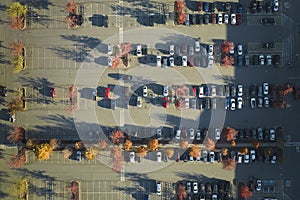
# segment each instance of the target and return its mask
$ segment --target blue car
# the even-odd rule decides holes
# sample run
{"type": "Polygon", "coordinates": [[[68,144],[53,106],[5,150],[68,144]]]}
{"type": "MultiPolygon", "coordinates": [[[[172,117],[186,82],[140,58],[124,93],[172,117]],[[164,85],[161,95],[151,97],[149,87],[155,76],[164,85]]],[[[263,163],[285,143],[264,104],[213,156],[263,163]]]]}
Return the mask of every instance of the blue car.
{"type": "Polygon", "coordinates": [[[226,98],[225,101],[225,109],[228,110],[230,106],[230,102],[229,98],[226,98]]]}
{"type": "Polygon", "coordinates": [[[206,96],[210,96],[211,94],[210,93],[210,89],[207,85],[205,88],[205,94],[206,96]]]}
{"type": "Polygon", "coordinates": [[[237,9],[237,13],[242,13],[243,12],[243,8],[241,4],[238,4],[237,9]]]}
{"type": "Polygon", "coordinates": [[[243,63],[243,58],[240,54],[237,58],[237,65],[238,67],[242,67],[243,63]]]}
{"type": "Polygon", "coordinates": [[[203,4],[203,8],[204,12],[209,12],[209,3],[208,2],[204,2],[203,4]]]}

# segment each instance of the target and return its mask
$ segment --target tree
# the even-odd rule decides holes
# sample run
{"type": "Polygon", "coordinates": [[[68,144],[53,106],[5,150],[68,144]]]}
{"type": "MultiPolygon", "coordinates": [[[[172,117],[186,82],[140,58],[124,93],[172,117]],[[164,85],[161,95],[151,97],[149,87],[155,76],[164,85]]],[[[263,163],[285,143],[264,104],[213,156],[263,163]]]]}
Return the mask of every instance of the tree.
{"type": "Polygon", "coordinates": [[[52,148],[54,149],[57,148],[59,141],[56,139],[50,139],[49,144],[51,147],[52,148]]]}
{"type": "Polygon", "coordinates": [[[112,167],[114,171],[120,172],[123,168],[123,158],[121,150],[119,147],[113,147],[112,152],[113,156],[112,161],[112,167]]]}
{"type": "Polygon", "coordinates": [[[186,189],[184,185],[178,185],[177,190],[177,194],[178,200],[182,200],[187,197],[187,193],[186,189]]]}
{"type": "Polygon", "coordinates": [[[236,166],[236,161],[231,159],[225,159],[222,161],[223,167],[223,169],[228,170],[233,170],[236,166]]]}
{"type": "Polygon", "coordinates": [[[237,131],[234,129],[230,127],[225,127],[227,128],[223,128],[222,133],[223,136],[226,140],[227,141],[235,140],[237,135],[238,135],[238,131],[237,131]]]}
{"type": "Polygon", "coordinates": [[[85,157],[89,160],[94,160],[97,155],[98,155],[99,151],[94,147],[89,147],[91,148],[86,149],[85,153],[85,157]]]}
{"type": "Polygon", "coordinates": [[[9,112],[10,114],[14,114],[18,111],[22,111],[24,110],[23,103],[22,99],[20,98],[15,98],[11,100],[8,104],[9,112]]]}
{"type": "Polygon", "coordinates": [[[80,150],[84,148],[84,145],[82,141],[79,141],[75,143],[75,148],[76,150],[80,150]]]}
{"type": "Polygon", "coordinates": [[[242,186],[240,189],[240,196],[243,198],[247,198],[251,197],[253,193],[251,192],[248,186],[242,186]]]}
{"type": "Polygon", "coordinates": [[[78,4],[71,0],[68,0],[68,2],[66,6],[67,13],[68,11],[69,13],[70,14],[76,14],[77,9],[78,5],[78,4]]]}
{"type": "Polygon", "coordinates": [[[269,147],[264,149],[264,153],[266,157],[271,156],[273,152],[273,149],[269,147]]]}
{"type": "Polygon", "coordinates": [[[185,6],[185,2],[182,0],[177,0],[173,3],[175,3],[176,13],[176,23],[179,24],[184,24],[186,20],[186,14],[184,12],[185,6]]]}
{"type": "Polygon", "coordinates": [[[39,141],[35,139],[30,139],[28,140],[27,140],[26,144],[26,148],[29,149],[34,149],[39,143],[39,141]]]}
{"type": "Polygon", "coordinates": [[[188,89],[189,91],[189,89],[186,85],[182,85],[182,86],[176,88],[175,93],[176,97],[179,98],[186,96],[187,92],[188,89]]]}
{"type": "Polygon", "coordinates": [[[181,108],[185,107],[185,103],[183,98],[179,98],[175,100],[175,105],[176,109],[180,110],[181,108]]]}
{"type": "Polygon", "coordinates": [[[200,156],[200,151],[201,151],[200,147],[193,145],[190,149],[190,153],[189,151],[190,156],[196,158],[200,156]]]}
{"type": "Polygon", "coordinates": [[[19,41],[10,43],[10,47],[11,51],[14,55],[23,55],[23,50],[24,46],[23,42],[18,40],[19,41]]]}
{"type": "Polygon", "coordinates": [[[260,142],[257,140],[253,140],[252,143],[254,148],[257,149],[260,147],[260,142]]]}
{"type": "Polygon", "coordinates": [[[221,153],[223,156],[227,156],[228,154],[228,149],[227,148],[223,148],[221,149],[221,153]]]}
{"type": "Polygon", "coordinates": [[[16,73],[21,71],[24,67],[23,63],[24,61],[24,60],[23,56],[19,55],[17,55],[12,58],[12,63],[14,67],[13,71],[16,73]]]}
{"type": "Polygon", "coordinates": [[[187,149],[189,144],[188,145],[188,141],[182,140],[180,143],[181,148],[186,149],[187,149]]]}
{"type": "Polygon", "coordinates": [[[233,140],[230,142],[230,146],[234,147],[235,145],[236,147],[236,142],[233,140]]]}
{"type": "Polygon", "coordinates": [[[222,43],[224,44],[221,44],[221,48],[223,53],[228,54],[229,54],[230,51],[234,46],[233,42],[230,42],[226,40],[222,43]]]}
{"type": "Polygon", "coordinates": [[[19,2],[15,2],[13,3],[8,7],[6,11],[7,11],[8,16],[12,17],[13,18],[25,17],[27,12],[27,10],[25,6],[22,6],[19,2]]]}
{"type": "Polygon", "coordinates": [[[132,149],[132,142],[130,140],[126,139],[125,143],[123,145],[124,149],[128,151],[128,150],[132,149]]]}
{"type": "Polygon", "coordinates": [[[67,189],[71,191],[72,198],[71,199],[71,200],[75,200],[79,199],[79,183],[77,181],[73,181],[70,183],[71,184],[67,186],[67,189]]]}
{"type": "Polygon", "coordinates": [[[112,68],[117,68],[119,65],[121,61],[120,57],[118,56],[117,56],[113,58],[112,64],[112,68]]]}
{"type": "Polygon", "coordinates": [[[172,148],[165,148],[165,155],[169,158],[173,157],[174,153],[174,149],[172,148]]]}
{"type": "Polygon", "coordinates": [[[19,153],[18,155],[13,155],[10,159],[8,163],[9,167],[12,168],[23,168],[25,164],[26,160],[26,158],[24,152],[21,152],[23,153],[19,153]]]}
{"type": "Polygon", "coordinates": [[[63,156],[66,160],[67,159],[72,155],[73,151],[71,147],[66,147],[63,151],[63,156]]]}
{"type": "Polygon", "coordinates": [[[21,142],[23,139],[24,141],[25,135],[25,129],[21,127],[13,127],[12,131],[11,131],[7,137],[7,141],[8,140],[13,143],[16,144],[14,143],[21,142]]]}
{"type": "Polygon", "coordinates": [[[51,144],[46,143],[42,143],[44,144],[37,145],[35,149],[36,150],[34,150],[38,160],[49,160],[50,158],[51,153],[52,155],[53,149],[50,145],[51,144]]]}
{"type": "Polygon", "coordinates": [[[286,84],[280,91],[279,93],[281,96],[285,96],[292,92],[293,90],[293,89],[290,84],[286,84]]]}
{"type": "Polygon", "coordinates": [[[150,151],[154,151],[158,149],[158,139],[153,139],[149,141],[147,145],[147,146],[150,151]]]}
{"type": "Polygon", "coordinates": [[[105,149],[108,145],[108,144],[107,140],[100,140],[99,143],[99,145],[101,149],[105,149]]]}
{"type": "Polygon", "coordinates": [[[212,139],[208,138],[207,139],[204,144],[206,146],[207,150],[211,151],[215,149],[215,143],[212,139]]]}
{"type": "Polygon", "coordinates": [[[12,17],[10,20],[10,28],[16,30],[20,30],[24,28],[25,27],[24,23],[25,25],[25,18],[12,17]]]}
{"type": "Polygon", "coordinates": [[[143,146],[139,146],[141,147],[138,147],[136,151],[138,156],[143,157],[145,157],[147,154],[147,149],[143,146]]]}
{"type": "Polygon", "coordinates": [[[26,196],[28,192],[29,185],[27,179],[23,178],[17,178],[14,182],[13,186],[12,187],[12,196],[16,198],[17,199],[21,200],[25,199],[26,196]]]}
{"type": "Polygon", "coordinates": [[[234,64],[234,57],[232,56],[224,55],[222,58],[222,65],[226,67],[231,66],[234,64]]]}
{"type": "Polygon", "coordinates": [[[246,147],[244,148],[240,148],[240,153],[243,155],[250,153],[249,152],[248,148],[246,147]]]}
{"type": "Polygon", "coordinates": [[[118,129],[117,129],[115,130],[114,130],[110,136],[109,136],[112,142],[112,143],[117,144],[119,144],[121,139],[125,137],[124,136],[123,132],[118,129]]]}

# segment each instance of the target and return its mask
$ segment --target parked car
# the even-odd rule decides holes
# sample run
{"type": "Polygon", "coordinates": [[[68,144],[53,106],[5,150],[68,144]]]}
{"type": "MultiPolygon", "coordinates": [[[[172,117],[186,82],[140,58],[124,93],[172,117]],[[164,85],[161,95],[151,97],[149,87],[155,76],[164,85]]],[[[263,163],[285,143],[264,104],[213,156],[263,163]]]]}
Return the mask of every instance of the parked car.
{"type": "Polygon", "coordinates": [[[276,154],[273,154],[272,156],[271,154],[270,161],[272,164],[275,164],[277,160],[277,158],[276,154]]]}
{"type": "Polygon", "coordinates": [[[161,184],[162,183],[158,182],[157,182],[156,186],[157,184],[156,191],[157,195],[161,195],[161,184]]]}
{"type": "Polygon", "coordinates": [[[198,94],[199,98],[203,98],[204,96],[204,86],[199,86],[199,93],[198,94]]]}
{"type": "Polygon", "coordinates": [[[173,57],[169,57],[169,65],[170,67],[174,67],[175,63],[174,62],[174,58],[173,57]]]}
{"type": "Polygon", "coordinates": [[[222,24],[223,22],[223,16],[220,12],[218,15],[218,24],[222,24]]]}
{"type": "Polygon", "coordinates": [[[238,55],[242,55],[243,53],[243,49],[242,44],[238,44],[237,47],[237,49],[238,55]]]}
{"type": "Polygon", "coordinates": [[[142,107],[142,101],[140,96],[137,97],[137,102],[136,103],[137,107],[142,107]]]}
{"type": "Polygon", "coordinates": [[[185,98],[185,107],[186,109],[190,108],[189,99],[187,98],[185,98]]]}
{"type": "Polygon", "coordinates": [[[221,130],[218,128],[216,128],[215,131],[215,139],[218,140],[221,138],[221,130]]]}
{"type": "Polygon", "coordinates": [[[157,131],[156,136],[158,140],[162,140],[161,139],[162,132],[161,129],[157,129],[157,131]]]}
{"type": "Polygon", "coordinates": [[[276,12],[279,10],[279,4],[278,0],[274,0],[273,5],[273,11],[276,12]]]}
{"type": "Polygon", "coordinates": [[[186,18],[185,23],[186,26],[190,26],[190,14],[186,14],[186,18]]]}
{"type": "Polygon", "coordinates": [[[168,96],[168,86],[164,86],[163,89],[163,96],[166,96],[164,97],[168,96]]]}
{"type": "Polygon", "coordinates": [[[215,154],[212,150],[209,154],[209,159],[210,163],[214,163],[215,159],[215,154]]]}
{"type": "Polygon", "coordinates": [[[0,94],[2,97],[6,97],[7,95],[7,87],[3,86],[0,86],[0,94]]]}
{"type": "Polygon", "coordinates": [[[112,66],[112,57],[110,56],[109,55],[108,59],[107,63],[108,61],[108,66],[112,66]]]}
{"type": "Polygon", "coordinates": [[[238,163],[242,163],[242,155],[239,151],[237,154],[237,161],[238,163]]]}
{"type": "Polygon", "coordinates": [[[161,61],[162,63],[161,59],[161,56],[156,56],[156,59],[157,67],[161,67],[161,61]]]}
{"type": "Polygon", "coordinates": [[[256,158],[256,155],[255,150],[250,150],[251,162],[255,162],[256,158]]]}
{"type": "Polygon", "coordinates": [[[189,46],[189,56],[193,56],[194,54],[194,47],[193,46],[189,46]]]}
{"type": "Polygon", "coordinates": [[[269,107],[269,98],[268,97],[264,97],[264,107],[267,108],[269,107]]]}
{"type": "Polygon", "coordinates": [[[198,11],[201,12],[203,11],[203,3],[204,2],[200,1],[198,7],[198,11]]]}
{"type": "Polygon", "coordinates": [[[179,140],[181,137],[181,130],[179,128],[176,132],[175,139],[179,140]]]}
{"type": "Polygon", "coordinates": [[[209,12],[209,3],[207,2],[203,2],[203,8],[204,12],[209,12]]]}
{"type": "Polygon", "coordinates": [[[130,152],[130,163],[135,163],[135,152],[130,152]]]}
{"type": "Polygon", "coordinates": [[[200,44],[199,40],[195,40],[195,52],[200,52],[200,44]]]}
{"type": "Polygon", "coordinates": [[[259,96],[257,106],[258,108],[262,108],[263,106],[263,99],[264,98],[260,97],[259,96]]]}
{"type": "Polygon", "coordinates": [[[204,24],[209,24],[209,14],[204,14],[204,24]]]}
{"type": "Polygon", "coordinates": [[[209,55],[213,55],[213,49],[214,49],[213,45],[209,45],[208,48],[208,53],[209,55]]]}
{"type": "Polygon", "coordinates": [[[110,57],[112,54],[112,48],[111,44],[108,44],[107,47],[107,53],[110,57]]]}
{"type": "Polygon", "coordinates": [[[231,97],[235,97],[236,95],[236,88],[233,84],[231,87],[231,97]]]}
{"type": "Polygon", "coordinates": [[[172,57],[174,54],[175,50],[175,46],[174,45],[170,45],[169,49],[169,53],[172,57]]]}
{"type": "Polygon", "coordinates": [[[136,53],[138,57],[141,57],[142,55],[142,45],[140,44],[137,45],[136,53]]]}
{"type": "Polygon", "coordinates": [[[242,14],[236,14],[236,25],[239,26],[242,24],[242,14]]]}
{"type": "Polygon", "coordinates": [[[244,57],[244,60],[245,66],[249,66],[250,64],[250,58],[248,54],[247,53],[244,57]]]}
{"type": "Polygon", "coordinates": [[[243,13],[243,6],[239,3],[237,6],[237,13],[243,13]]]}
{"type": "Polygon", "coordinates": [[[192,193],[191,192],[191,182],[189,181],[187,182],[186,183],[186,189],[188,194],[192,193]]]}
{"type": "Polygon", "coordinates": [[[261,128],[257,128],[258,138],[259,140],[263,140],[264,136],[263,138],[263,129],[261,128]]]}
{"type": "Polygon", "coordinates": [[[270,129],[269,133],[270,131],[270,139],[271,141],[275,141],[276,139],[275,130],[274,129],[270,129]]]}
{"type": "Polygon", "coordinates": [[[237,92],[238,96],[241,96],[239,97],[243,96],[243,84],[242,86],[241,84],[237,86],[237,92]]]}
{"type": "Polygon", "coordinates": [[[261,191],[262,185],[262,181],[259,179],[257,179],[256,182],[256,191],[261,191]]]}
{"type": "Polygon", "coordinates": [[[192,128],[191,127],[189,133],[190,131],[190,139],[193,140],[194,140],[195,136],[194,129],[192,128]]]}
{"type": "Polygon", "coordinates": [[[161,162],[162,160],[162,153],[158,151],[157,154],[157,162],[161,162]]]}
{"type": "Polygon", "coordinates": [[[261,12],[263,8],[263,1],[257,1],[257,12],[260,13],[261,13],[261,12]]]}
{"type": "Polygon", "coordinates": [[[256,101],[255,97],[252,97],[250,100],[251,109],[252,108],[256,108],[256,101]]]}
{"type": "Polygon", "coordinates": [[[183,67],[187,67],[188,63],[187,56],[182,56],[182,65],[183,67]]]}
{"type": "Polygon", "coordinates": [[[229,22],[229,15],[228,14],[224,14],[224,24],[228,24],[229,22]]]}
{"type": "Polygon", "coordinates": [[[168,98],[167,97],[163,97],[162,102],[162,106],[165,108],[167,108],[168,104],[168,98]]]}
{"type": "Polygon", "coordinates": [[[264,95],[268,95],[269,93],[269,84],[267,83],[263,83],[263,91],[264,95]]]}
{"type": "Polygon", "coordinates": [[[203,162],[207,162],[208,154],[206,150],[203,150],[202,153],[202,158],[203,162]]]}
{"type": "Polygon", "coordinates": [[[260,65],[265,65],[265,59],[263,55],[259,55],[259,61],[260,65]]]}
{"type": "Polygon", "coordinates": [[[271,55],[267,55],[266,58],[268,67],[269,66],[273,65],[272,64],[272,56],[271,55]]]}
{"type": "Polygon", "coordinates": [[[230,17],[231,19],[231,24],[234,25],[236,24],[236,14],[232,13],[230,17]]]}
{"type": "Polygon", "coordinates": [[[236,102],[234,98],[231,98],[230,101],[230,110],[234,111],[236,107],[236,102]]]}
{"type": "Polygon", "coordinates": [[[196,130],[196,140],[199,141],[201,140],[201,131],[200,130],[196,130]]]}
{"type": "Polygon", "coordinates": [[[145,86],[147,85],[143,86],[143,97],[147,97],[148,91],[147,90],[147,86],[145,86]]]}
{"type": "Polygon", "coordinates": [[[215,84],[214,86],[213,84],[211,87],[211,96],[214,97],[217,95],[216,88],[215,84]]]}
{"type": "Polygon", "coordinates": [[[258,2],[254,1],[252,3],[251,9],[251,13],[257,13],[257,3],[258,2]]]}
{"type": "Polygon", "coordinates": [[[198,193],[198,183],[197,182],[193,182],[193,193],[196,194],[198,193]]]}
{"type": "Polygon", "coordinates": [[[242,97],[238,97],[237,100],[237,107],[238,109],[242,109],[243,103],[242,97]]]}
{"type": "Polygon", "coordinates": [[[216,24],[217,22],[217,15],[214,13],[212,13],[211,16],[211,22],[212,24],[216,24]]]}

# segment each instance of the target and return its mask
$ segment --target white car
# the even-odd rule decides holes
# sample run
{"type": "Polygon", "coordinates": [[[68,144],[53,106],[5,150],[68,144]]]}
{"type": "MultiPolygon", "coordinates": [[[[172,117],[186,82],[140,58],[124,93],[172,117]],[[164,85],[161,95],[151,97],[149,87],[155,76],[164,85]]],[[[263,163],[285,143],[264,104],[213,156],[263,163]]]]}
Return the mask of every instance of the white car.
{"type": "Polygon", "coordinates": [[[222,24],[223,22],[223,16],[220,12],[218,15],[218,24],[222,24]]]}
{"type": "Polygon", "coordinates": [[[264,107],[267,108],[269,107],[269,98],[268,97],[264,97],[264,107]]]}
{"type": "Polygon", "coordinates": [[[130,163],[135,163],[135,152],[130,152],[130,163]]]}
{"type": "Polygon", "coordinates": [[[230,19],[231,17],[231,24],[234,25],[236,24],[236,14],[232,13],[230,19]]]}
{"type": "Polygon", "coordinates": [[[162,134],[161,129],[157,129],[157,139],[160,140],[161,140],[161,136],[162,134]]]}
{"type": "Polygon", "coordinates": [[[238,109],[242,109],[243,103],[242,97],[238,97],[237,100],[237,107],[238,109]]]}
{"type": "Polygon", "coordinates": [[[230,100],[230,108],[233,112],[235,110],[236,104],[235,106],[236,102],[234,98],[233,98],[231,99],[230,100]]]}
{"type": "Polygon", "coordinates": [[[189,99],[187,98],[185,98],[185,108],[188,109],[189,107],[189,99]]]}
{"type": "Polygon", "coordinates": [[[273,11],[276,12],[279,10],[279,4],[278,0],[274,0],[273,7],[273,11]]]}
{"type": "Polygon", "coordinates": [[[242,154],[239,152],[238,151],[237,156],[238,162],[237,160],[238,163],[242,163],[242,154]]]}
{"type": "Polygon", "coordinates": [[[187,67],[187,56],[182,56],[182,66],[187,67]]]}
{"type": "Polygon", "coordinates": [[[260,65],[264,65],[265,63],[265,59],[263,55],[259,55],[259,59],[260,65]]]}
{"type": "Polygon", "coordinates": [[[271,55],[267,55],[266,58],[268,67],[269,66],[273,65],[272,64],[272,56],[271,55]]]}
{"type": "Polygon", "coordinates": [[[157,185],[156,191],[157,195],[161,195],[161,183],[159,182],[158,181],[156,185],[157,185]]]}
{"type": "Polygon", "coordinates": [[[200,50],[200,44],[199,40],[196,40],[195,43],[195,52],[199,52],[200,50]]]}
{"type": "Polygon", "coordinates": [[[243,53],[243,49],[242,44],[238,44],[237,47],[237,51],[238,55],[242,55],[243,53]]]}
{"type": "Polygon", "coordinates": [[[205,87],[201,86],[199,88],[199,98],[203,98],[204,96],[204,88],[205,87]]]}
{"type": "Polygon", "coordinates": [[[168,96],[168,86],[164,86],[163,91],[163,96],[166,96],[164,97],[168,96]]]}
{"type": "Polygon", "coordinates": [[[263,83],[263,91],[264,95],[268,95],[269,93],[269,84],[267,83],[263,83]]]}
{"type": "Polygon", "coordinates": [[[224,14],[224,24],[228,24],[229,22],[229,15],[228,14],[224,14]]]}
{"type": "Polygon", "coordinates": [[[238,97],[239,95],[240,97],[243,96],[243,86],[242,85],[238,85],[237,88],[238,97]]]}
{"type": "Polygon", "coordinates": [[[181,138],[181,130],[179,128],[176,132],[175,138],[178,140],[181,138]]]}
{"type": "Polygon", "coordinates": [[[175,49],[174,51],[175,47],[174,45],[170,45],[170,48],[169,53],[172,57],[174,55],[175,49]]]}
{"type": "Polygon", "coordinates": [[[142,55],[142,45],[140,44],[137,45],[136,53],[138,57],[141,57],[142,55]]]}
{"type": "Polygon", "coordinates": [[[212,57],[213,53],[213,49],[214,49],[213,45],[209,45],[208,50],[209,55],[211,55],[212,57]]]}
{"type": "Polygon", "coordinates": [[[221,135],[221,130],[218,128],[216,128],[215,131],[215,139],[218,140],[220,139],[221,135]]]}
{"type": "Polygon", "coordinates": [[[250,150],[251,161],[254,162],[255,162],[256,158],[256,155],[255,150],[250,150]]]}
{"type": "Polygon", "coordinates": [[[261,191],[262,185],[262,181],[259,179],[257,179],[256,184],[256,191],[261,191]]]}
{"type": "Polygon", "coordinates": [[[147,97],[147,86],[145,86],[147,85],[143,86],[143,97],[147,97]]]}
{"type": "Polygon", "coordinates": [[[276,137],[275,134],[275,130],[274,129],[270,129],[270,139],[271,141],[275,141],[276,137]]]}
{"type": "Polygon", "coordinates": [[[213,66],[214,60],[212,55],[209,55],[208,60],[208,68],[212,68],[213,66]]]}
{"type": "Polygon", "coordinates": [[[156,56],[156,59],[157,67],[161,67],[161,56],[156,56]]]}
{"type": "Polygon", "coordinates": [[[229,53],[232,54],[234,54],[235,53],[234,48],[234,46],[231,47],[233,48],[231,48],[229,53]]]}
{"type": "Polygon", "coordinates": [[[213,85],[211,87],[211,96],[214,97],[216,96],[216,87],[217,86],[213,85]]]}
{"type": "Polygon", "coordinates": [[[198,193],[198,183],[197,182],[193,182],[193,193],[196,194],[198,193]]]}
{"type": "Polygon", "coordinates": [[[196,140],[199,140],[197,141],[201,140],[201,131],[200,130],[196,130],[196,140]]]}
{"type": "Polygon", "coordinates": [[[161,162],[162,160],[162,153],[161,152],[157,152],[157,162],[161,162]]]}
{"type": "Polygon", "coordinates": [[[81,151],[77,151],[76,155],[76,159],[79,163],[80,161],[81,163],[82,157],[81,151]]]}
{"type": "Polygon", "coordinates": [[[249,154],[245,154],[244,157],[244,163],[246,163],[246,164],[250,162],[250,158],[249,154]]]}
{"type": "Polygon", "coordinates": [[[142,107],[142,101],[140,96],[138,96],[137,99],[137,107],[142,107]]]}
{"type": "Polygon", "coordinates": [[[194,140],[195,137],[194,130],[193,128],[190,128],[190,139],[193,140],[194,140]]]}
{"type": "Polygon", "coordinates": [[[169,61],[170,67],[174,67],[174,58],[173,57],[169,57],[169,61]]]}
{"type": "Polygon", "coordinates": [[[112,61],[113,63],[112,58],[110,55],[108,58],[108,66],[112,67],[110,66],[112,66],[112,61]]]}
{"type": "Polygon", "coordinates": [[[215,153],[213,151],[209,153],[209,159],[210,163],[214,163],[215,157],[215,153]]]}
{"type": "Polygon", "coordinates": [[[109,56],[113,55],[112,54],[112,48],[111,44],[108,44],[107,49],[109,50],[107,51],[109,56]]]}

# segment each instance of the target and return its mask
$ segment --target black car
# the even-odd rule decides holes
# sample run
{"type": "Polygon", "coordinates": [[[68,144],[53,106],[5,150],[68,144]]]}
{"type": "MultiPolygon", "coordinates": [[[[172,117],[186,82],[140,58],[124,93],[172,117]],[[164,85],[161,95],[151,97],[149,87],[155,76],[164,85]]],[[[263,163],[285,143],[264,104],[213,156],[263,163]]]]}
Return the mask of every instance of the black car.
{"type": "Polygon", "coordinates": [[[211,99],[210,98],[206,98],[205,101],[205,109],[207,110],[211,109],[211,99]]]}
{"type": "Polygon", "coordinates": [[[238,57],[237,55],[237,65],[238,67],[242,67],[243,63],[243,58],[240,54],[238,57]]]}
{"type": "Polygon", "coordinates": [[[261,24],[274,24],[275,23],[275,19],[273,18],[262,18],[260,21],[261,24]]]}
{"type": "Polygon", "coordinates": [[[261,13],[261,12],[263,8],[263,1],[257,1],[257,12],[260,13],[261,13]]]}
{"type": "Polygon", "coordinates": [[[203,141],[206,137],[208,133],[208,130],[207,129],[203,129],[203,131],[201,133],[201,138],[203,141]]]}
{"type": "Polygon", "coordinates": [[[271,2],[267,2],[266,5],[266,13],[272,13],[272,9],[271,2]]]}
{"type": "Polygon", "coordinates": [[[218,162],[222,162],[222,156],[221,152],[217,152],[216,154],[216,158],[218,162]]]}
{"type": "Polygon", "coordinates": [[[259,56],[257,55],[253,55],[252,58],[252,64],[255,65],[259,65],[259,56]]]}
{"type": "Polygon", "coordinates": [[[280,55],[273,55],[273,56],[272,60],[274,65],[277,66],[280,64],[280,55]]]}
{"type": "Polygon", "coordinates": [[[209,3],[207,2],[203,2],[203,11],[205,12],[209,12],[209,3]]]}
{"type": "Polygon", "coordinates": [[[0,93],[2,97],[6,97],[7,95],[7,88],[3,86],[1,86],[0,89],[0,93]]]}
{"type": "Polygon", "coordinates": [[[210,11],[212,13],[214,13],[216,9],[216,2],[213,2],[209,5],[211,6],[210,11]]]}
{"type": "Polygon", "coordinates": [[[227,2],[223,4],[224,10],[224,12],[230,12],[231,8],[231,4],[228,2],[227,2]]]}
{"type": "Polygon", "coordinates": [[[130,75],[123,75],[122,78],[122,80],[132,80],[132,76],[130,75]]]}
{"type": "Polygon", "coordinates": [[[249,94],[249,95],[253,97],[254,96],[256,95],[256,88],[253,84],[251,87],[250,85],[249,94]]]}
{"type": "Polygon", "coordinates": [[[209,14],[205,14],[204,17],[204,24],[209,24],[209,17],[210,19],[209,14]]]}
{"type": "Polygon", "coordinates": [[[253,13],[257,13],[257,4],[255,0],[252,4],[251,9],[252,14],[253,13]]]}
{"type": "Polygon", "coordinates": [[[108,26],[108,16],[106,15],[104,16],[103,17],[103,26],[107,28],[108,26]]]}
{"type": "Polygon", "coordinates": [[[263,44],[263,48],[274,48],[275,46],[276,45],[272,42],[267,42],[263,44]]]}
{"type": "Polygon", "coordinates": [[[199,23],[200,25],[203,24],[204,20],[203,15],[199,14],[198,17],[199,23]]]}
{"type": "Polygon", "coordinates": [[[149,26],[154,26],[154,16],[149,16],[149,26]]]}

